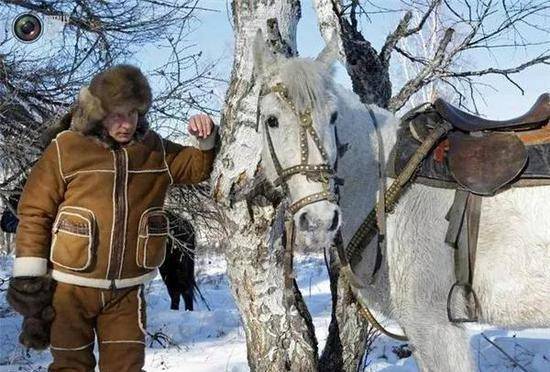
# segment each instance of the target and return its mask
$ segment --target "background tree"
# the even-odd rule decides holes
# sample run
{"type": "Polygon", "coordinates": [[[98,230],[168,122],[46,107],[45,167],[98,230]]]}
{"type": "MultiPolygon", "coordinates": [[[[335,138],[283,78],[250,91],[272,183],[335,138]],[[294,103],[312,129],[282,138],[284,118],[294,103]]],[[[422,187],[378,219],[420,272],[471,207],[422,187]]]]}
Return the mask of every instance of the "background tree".
{"type": "Polygon", "coordinates": [[[146,64],[150,69],[146,73],[154,90],[154,101],[149,116],[150,123],[157,130],[162,130],[163,135],[182,137],[189,114],[197,110],[215,114],[218,110],[212,103],[213,85],[219,81],[214,72],[215,62],[202,62],[200,50],[194,50],[187,39],[198,12],[208,10],[198,6],[199,0],[179,0],[160,2],[152,0],[115,2],[81,0],[65,1],[0,0],[0,11],[5,29],[0,35],[0,161],[0,197],[5,207],[9,195],[20,194],[22,178],[47,144],[40,141],[45,129],[69,109],[83,84],[87,84],[98,71],[118,63],[146,64]],[[11,32],[13,18],[23,12],[31,12],[44,20],[45,30],[42,38],[31,44],[24,44],[16,39],[11,32]],[[155,51],[154,62],[138,60],[148,48],[155,51]]]}
{"type": "Polygon", "coordinates": [[[334,31],[340,40],[341,60],[352,80],[354,90],[365,103],[374,103],[395,112],[405,105],[411,97],[424,87],[436,84],[448,85],[458,97],[458,104],[476,111],[476,100],[480,98],[478,87],[483,84],[481,77],[489,75],[498,75],[509,81],[511,85],[523,93],[521,86],[514,81],[514,75],[534,65],[550,63],[549,36],[550,30],[544,26],[549,16],[550,4],[543,0],[516,1],[418,0],[396,2],[394,9],[386,2],[351,0],[314,0],[321,32],[325,40],[329,40],[334,31]],[[387,37],[382,47],[377,51],[361,29],[361,21],[373,21],[372,26],[364,26],[368,33],[368,27],[375,27],[374,16],[381,13],[404,14],[395,28],[387,37]],[[415,66],[415,73],[408,79],[394,89],[390,78],[390,63],[394,54],[402,56],[415,66]],[[527,58],[520,64],[503,68],[493,68],[494,58],[503,50],[526,49],[535,54],[535,58],[527,58]],[[409,40],[423,33],[433,39],[429,41],[431,48],[420,48],[409,40]],[[487,66],[465,68],[465,62],[475,57],[484,60],[487,66]]]}

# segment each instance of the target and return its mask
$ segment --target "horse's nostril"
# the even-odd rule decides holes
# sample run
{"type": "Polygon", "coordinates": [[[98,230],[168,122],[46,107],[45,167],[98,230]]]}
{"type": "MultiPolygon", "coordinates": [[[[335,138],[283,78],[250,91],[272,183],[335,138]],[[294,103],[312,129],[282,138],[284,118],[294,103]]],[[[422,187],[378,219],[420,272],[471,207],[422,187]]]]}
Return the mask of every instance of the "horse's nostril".
{"type": "Polygon", "coordinates": [[[307,216],[307,212],[304,212],[300,215],[299,220],[299,224],[300,230],[306,231],[309,227],[309,224],[307,216]]]}
{"type": "Polygon", "coordinates": [[[329,229],[331,231],[335,230],[337,228],[339,221],[339,214],[335,209],[332,221],[330,226],[329,229]]]}

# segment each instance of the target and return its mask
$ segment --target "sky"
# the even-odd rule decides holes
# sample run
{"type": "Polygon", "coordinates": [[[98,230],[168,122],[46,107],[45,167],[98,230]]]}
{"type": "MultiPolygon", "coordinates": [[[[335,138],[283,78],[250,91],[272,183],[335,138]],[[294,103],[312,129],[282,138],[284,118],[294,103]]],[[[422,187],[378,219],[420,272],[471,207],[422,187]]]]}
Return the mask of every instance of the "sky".
{"type": "MultiPolygon", "coordinates": [[[[541,65],[526,70],[513,77],[525,90],[524,95],[501,76],[492,75],[479,80],[484,84],[492,86],[482,88],[482,101],[478,102],[478,109],[481,114],[494,119],[506,119],[520,115],[531,106],[539,95],[550,90],[550,65],[541,65]]],[[[194,31],[189,35],[188,42],[194,51],[203,50],[203,62],[219,61],[216,68],[219,77],[229,81],[233,57],[233,31],[231,27],[230,0],[200,0],[199,7],[213,9],[209,11],[201,10],[196,13],[196,20],[191,26],[194,31]]],[[[300,56],[314,57],[324,48],[324,42],[319,33],[316,17],[311,0],[302,0],[302,16],[298,24],[297,35],[297,45],[300,56]]],[[[488,55],[481,51],[463,58],[464,68],[508,67],[516,65],[540,52],[540,48],[527,53],[521,49],[509,50],[499,50],[496,54],[488,55]]],[[[362,23],[363,33],[376,49],[380,50],[386,37],[400,20],[402,13],[389,13],[372,17],[372,23],[362,23]]],[[[162,53],[152,47],[139,49],[134,59],[125,62],[134,63],[146,70],[151,69],[157,63],[162,53]]],[[[394,52],[392,59],[392,81],[394,85],[394,92],[399,85],[398,74],[402,69],[401,62],[394,52]]],[[[351,82],[343,66],[337,62],[335,78],[338,82],[351,89],[351,82]]],[[[47,47],[49,42],[55,37],[55,31],[53,26],[49,31],[36,45],[22,47],[47,47]]],[[[222,84],[217,87],[214,105],[219,107],[223,105],[226,84],[222,84]]],[[[550,30],[550,15],[540,19],[542,29],[550,30]]],[[[383,3],[389,7],[397,8],[401,4],[399,0],[387,0],[383,3]]],[[[8,24],[13,15],[2,14],[5,23],[8,24]]]]}

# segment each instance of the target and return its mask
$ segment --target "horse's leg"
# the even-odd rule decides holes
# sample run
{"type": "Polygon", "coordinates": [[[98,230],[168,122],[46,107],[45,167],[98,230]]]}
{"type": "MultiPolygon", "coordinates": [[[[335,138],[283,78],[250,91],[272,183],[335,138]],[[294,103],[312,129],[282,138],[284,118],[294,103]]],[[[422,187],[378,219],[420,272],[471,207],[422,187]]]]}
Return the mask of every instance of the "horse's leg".
{"type": "Polygon", "coordinates": [[[184,300],[185,304],[185,309],[189,311],[193,311],[194,295],[195,285],[194,262],[195,250],[194,237],[188,239],[189,245],[188,243],[189,250],[185,253],[181,259],[180,266],[181,267],[180,278],[181,294],[184,300]]]}
{"type": "Polygon", "coordinates": [[[171,300],[171,310],[179,310],[180,296],[180,292],[178,288],[178,280],[176,271],[178,267],[178,257],[174,253],[172,249],[172,244],[170,240],[167,244],[167,250],[165,260],[163,264],[161,265],[160,270],[161,275],[166,287],[171,300]]]}
{"type": "Polygon", "coordinates": [[[171,310],[179,310],[180,298],[180,294],[181,294],[180,290],[177,276],[174,271],[175,267],[171,266],[169,272],[167,273],[165,282],[171,301],[171,310]]]}
{"type": "Polygon", "coordinates": [[[445,216],[453,200],[453,191],[431,188],[414,184],[407,195],[401,200],[395,213],[388,221],[389,236],[393,237],[388,247],[388,266],[394,312],[409,339],[413,354],[420,369],[427,372],[465,372],[475,371],[470,350],[469,336],[461,326],[451,323],[447,317],[447,296],[455,280],[454,269],[454,250],[444,243],[448,225],[445,220],[445,216]]]}
{"type": "Polygon", "coordinates": [[[162,279],[167,289],[169,296],[171,300],[171,310],[179,310],[179,293],[175,293],[176,289],[174,286],[175,281],[173,272],[174,268],[172,262],[174,257],[167,253],[165,260],[159,269],[162,279]]]}
{"type": "Polygon", "coordinates": [[[182,262],[180,262],[180,267],[179,284],[181,296],[183,297],[185,305],[185,309],[189,311],[193,311],[194,291],[194,263],[193,258],[189,253],[183,255],[182,262]]]}
{"type": "MultiPolygon", "coordinates": [[[[427,241],[419,241],[415,249],[410,249],[398,259],[403,267],[407,267],[406,275],[394,275],[394,298],[398,300],[399,308],[397,312],[399,322],[409,339],[413,354],[421,371],[430,372],[456,372],[475,371],[470,350],[470,343],[468,335],[462,326],[449,322],[447,314],[447,295],[454,281],[453,261],[450,252],[450,248],[436,242],[430,245],[427,241]]],[[[464,308],[463,304],[459,304],[460,296],[454,301],[453,314],[462,315],[458,310],[464,308]]]]}
{"type": "Polygon", "coordinates": [[[187,288],[182,292],[182,296],[184,300],[185,306],[185,310],[192,311],[193,311],[193,303],[194,298],[193,287],[189,288],[187,288]]]}
{"type": "Polygon", "coordinates": [[[450,323],[447,319],[440,316],[429,310],[422,313],[421,308],[416,309],[420,314],[418,318],[412,319],[403,319],[403,327],[409,340],[413,355],[420,370],[424,372],[470,372],[475,370],[470,350],[469,337],[462,327],[450,323]]]}
{"type": "Polygon", "coordinates": [[[180,302],[180,293],[179,288],[175,287],[169,287],[168,289],[170,297],[171,297],[171,310],[179,310],[180,302]]]}

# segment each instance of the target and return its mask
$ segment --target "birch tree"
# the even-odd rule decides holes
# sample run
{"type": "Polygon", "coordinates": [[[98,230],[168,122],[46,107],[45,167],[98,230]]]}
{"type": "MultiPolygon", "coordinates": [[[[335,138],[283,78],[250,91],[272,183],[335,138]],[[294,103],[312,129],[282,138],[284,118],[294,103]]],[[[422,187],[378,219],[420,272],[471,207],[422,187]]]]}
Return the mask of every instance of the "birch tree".
{"type": "Polygon", "coordinates": [[[283,220],[284,208],[262,194],[235,199],[236,191],[250,188],[259,172],[261,138],[256,130],[257,101],[260,88],[253,76],[253,62],[252,47],[254,37],[258,29],[262,29],[274,51],[288,55],[296,55],[296,26],[300,16],[300,2],[295,0],[261,1],[233,0],[232,7],[235,42],[233,67],[222,118],[222,142],[211,181],[213,185],[213,198],[223,207],[227,237],[224,249],[228,267],[227,272],[231,285],[232,292],[243,321],[246,338],[249,365],[252,371],[317,371],[317,344],[310,315],[284,260],[286,251],[283,220]]]}

